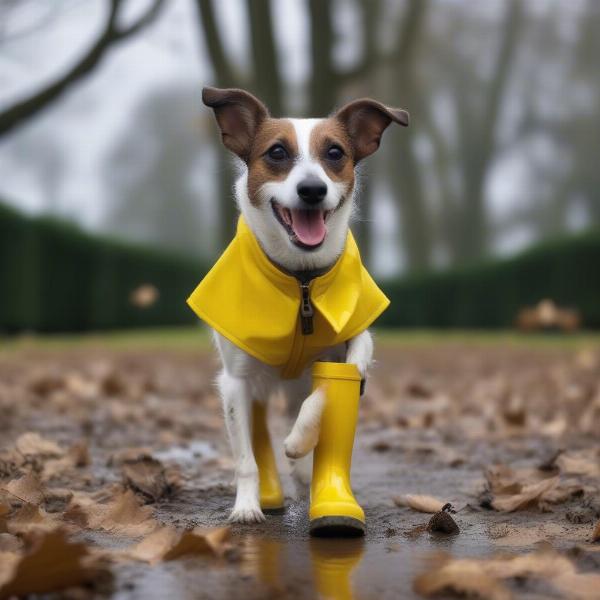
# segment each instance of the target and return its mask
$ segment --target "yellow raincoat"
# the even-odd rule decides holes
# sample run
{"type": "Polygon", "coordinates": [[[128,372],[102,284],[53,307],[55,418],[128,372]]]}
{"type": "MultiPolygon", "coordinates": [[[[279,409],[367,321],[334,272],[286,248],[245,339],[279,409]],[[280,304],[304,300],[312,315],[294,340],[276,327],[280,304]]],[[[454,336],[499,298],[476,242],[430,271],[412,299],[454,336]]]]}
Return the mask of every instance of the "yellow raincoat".
{"type": "Polygon", "coordinates": [[[324,274],[304,283],[295,277],[282,271],[269,260],[245,221],[240,217],[235,237],[223,254],[187,300],[188,304],[201,319],[241,349],[265,363],[278,368],[283,378],[295,378],[326,349],[348,340],[365,330],[389,306],[389,300],[377,286],[361,262],[359,251],[352,234],[348,233],[344,251],[332,268],[324,274]]]}

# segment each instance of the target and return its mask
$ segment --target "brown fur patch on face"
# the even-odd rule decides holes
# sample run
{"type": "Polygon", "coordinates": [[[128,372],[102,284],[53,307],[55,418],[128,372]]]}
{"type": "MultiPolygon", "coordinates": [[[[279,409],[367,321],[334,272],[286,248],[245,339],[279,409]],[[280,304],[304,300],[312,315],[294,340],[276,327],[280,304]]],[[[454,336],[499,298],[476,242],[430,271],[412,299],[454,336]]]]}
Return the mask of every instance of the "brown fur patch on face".
{"type": "Polygon", "coordinates": [[[248,191],[250,203],[256,207],[260,205],[259,191],[263,184],[270,181],[283,181],[287,176],[294,165],[294,161],[298,154],[298,146],[294,127],[288,119],[280,119],[268,118],[262,123],[257,132],[253,142],[248,163],[248,191]],[[288,159],[280,161],[272,161],[266,154],[270,148],[277,144],[283,146],[287,152],[288,159]]]}
{"type": "MultiPolygon", "coordinates": [[[[351,141],[343,125],[336,118],[328,118],[317,124],[311,132],[309,144],[311,155],[318,160],[332,181],[345,183],[348,192],[353,188],[355,175],[351,141]],[[329,149],[335,146],[342,150],[343,156],[338,160],[331,160],[328,156],[329,149]]],[[[345,193],[342,204],[347,195],[345,193]]]]}

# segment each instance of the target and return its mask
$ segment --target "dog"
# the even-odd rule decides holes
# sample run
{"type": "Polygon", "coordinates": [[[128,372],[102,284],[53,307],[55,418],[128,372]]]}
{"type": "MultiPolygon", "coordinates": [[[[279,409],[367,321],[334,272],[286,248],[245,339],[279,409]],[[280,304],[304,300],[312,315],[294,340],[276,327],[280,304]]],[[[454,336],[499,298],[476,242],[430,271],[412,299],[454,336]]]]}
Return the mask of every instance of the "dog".
{"type": "MultiPolygon", "coordinates": [[[[244,90],[205,87],[202,96],[204,104],[213,109],[224,145],[238,160],[242,171],[235,184],[235,195],[245,230],[237,235],[245,234],[250,254],[263,253],[266,258],[260,268],[269,270],[269,276],[295,278],[299,280],[298,297],[303,336],[313,334],[313,317],[319,319],[327,310],[311,305],[310,280],[327,274],[341,259],[349,242],[349,224],[356,211],[357,165],[378,149],[383,132],[392,122],[407,127],[409,119],[407,111],[388,107],[372,99],[360,99],[349,103],[325,118],[273,118],[262,102],[244,90]]],[[[214,328],[214,341],[223,366],[216,380],[223,404],[226,426],[234,457],[236,478],[236,499],[229,518],[231,522],[254,523],[265,520],[259,493],[259,471],[253,449],[252,434],[253,403],[266,403],[275,392],[283,391],[295,422],[284,443],[286,456],[295,460],[295,472],[301,480],[308,482],[311,452],[317,444],[324,397],[321,388],[311,392],[311,364],[316,360],[354,363],[364,381],[373,357],[373,338],[366,328],[346,340],[340,323],[348,315],[329,317],[337,336],[332,347],[312,349],[316,354],[289,376],[282,376],[277,357],[267,358],[279,351],[283,343],[273,333],[261,352],[242,340],[236,329],[245,329],[247,322],[262,319],[262,327],[277,329],[287,318],[287,307],[293,302],[285,294],[275,302],[261,302],[253,288],[253,277],[241,263],[246,255],[234,248],[224,255],[220,269],[226,268],[228,282],[207,275],[211,288],[204,288],[188,301],[194,310],[214,328]],[[208,313],[222,311],[230,325],[222,325],[208,313]],[[236,294],[241,297],[233,307],[221,308],[236,294]],[[242,286],[238,280],[249,278],[242,286]],[[272,321],[267,321],[272,308],[272,321]]],[[[369,309],[375,317],[388,305],[377,295],[377,305],[369,309]]],[[[372,285],[363,273],[364,285],[372,285]]]]}

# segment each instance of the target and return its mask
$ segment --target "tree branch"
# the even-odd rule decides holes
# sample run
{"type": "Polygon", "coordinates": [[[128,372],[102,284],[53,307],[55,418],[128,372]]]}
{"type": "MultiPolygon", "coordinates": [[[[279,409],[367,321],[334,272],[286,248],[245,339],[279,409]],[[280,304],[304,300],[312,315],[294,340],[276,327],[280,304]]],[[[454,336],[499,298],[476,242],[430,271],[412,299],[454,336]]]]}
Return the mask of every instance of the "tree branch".
{"type": "Polygon", "coordinates": [[[161,10],[164,6],[164,0],[154,0],[154,1],[145,13],[144,13],[133,23],[124,28],[117,28],[114,33],[114,37],[115,41],[121,41],[136,34],[154,21],[158,16],[161,10]]]}
{"type": "Polygon", "coordinates": [[[213,69],[217,86],[222,87],[242,87],[226,54],[217,23],[212,0],[196,0],[196,4],[198,12],[198,19],[200,28],[203,33],[204,39],[213,69]]]}
{"type": "Polygon", "coordinates": [[[113,45],[132,35],[151,23],[158,15],[165,0],[156,0],[147,12],[137,22],[123,30],[119,30],[117,23],[119,12],[122,5],[122,0],[111,0],[109,14],[102,32],[94,44],[80,60],[68,71],[47,87],[24,100],[18,102],[0,113],[0,137],[8,133],[27,120],[40,112],[56,100],[73,84],[93,71],[103,58],[107,50],[113,45]]]}

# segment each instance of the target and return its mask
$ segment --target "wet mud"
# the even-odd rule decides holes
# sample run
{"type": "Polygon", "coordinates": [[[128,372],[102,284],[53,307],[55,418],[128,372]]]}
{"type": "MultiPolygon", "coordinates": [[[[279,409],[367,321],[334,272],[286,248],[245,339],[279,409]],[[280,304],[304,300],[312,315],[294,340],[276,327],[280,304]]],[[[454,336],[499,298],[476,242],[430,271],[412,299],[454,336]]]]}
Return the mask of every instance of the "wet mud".
{"type": "MultiPolygon", "coordinates": [[[[275,401],[270,421],[286,495],[286,511],[258,525],[231,525],[231,552],[225,557],[197,556],[152,565],[119,561],[112,566],[115,578],[110,590],[87,590],[86,597],[112,597],[120,600],[178,598],[306,598],[359,599],[418,598],[413,582],[441,552],[455,558],[522,554],[548,546],[569,557],[583,572],[600,573],[599,545],[591,543],[591,532],[600,515],[596,504],[598,473],[584,464],[577,474],[564,469],[567,484],[582,487],[556,503],[533,502],[510,513],[492,509],[485,503],[486,469],[499,464],[515,469],[535,468],[550,460],[549,471],[559,472],[551,459],[561,452],[597,451],[600,389],[598,349],[501,348],[463,344],[432,348],[387,346],[378,350],[378,364],[369,383],[355,445],[352,476],[355,495],[367,514],[367,530],[364,539],[319,539],[308,536],[306,492],[297,489],[280,444],[288,429],[281,401],[275,401]],[[452,504],[459,533],[451,535],[429,532],[426,527],[431,515],[396,505],[394,497],[404,494],[426,494],[452,504]]],[[[177,469],[181,479],[175,491],[151,503],[157,521],[180,528],[224,526],[233,501],[233,471],[212,378],[217,364],[207,351],[109,351],[100,347],[83,351],[40,352],[29,349],[0,355],[1,399],[5,417],[0,425],[3,447],[9,447],[23,432],[34,431],[65,445],[84,439],[92,459],[84,478],[59,477],[53,485],[91,491],[121,480],[118,454],[142,447],[163,464],[177,469]]],[[[78,537],[99,548],[115,549],[132,541],[122,536],[84,530],[78,537]]],[[[516,598],[547,598],[542,587],[511,581],[508,587],[516,598]]],[[[67,592],[50,597],[70,597],[67,592]]]]}

